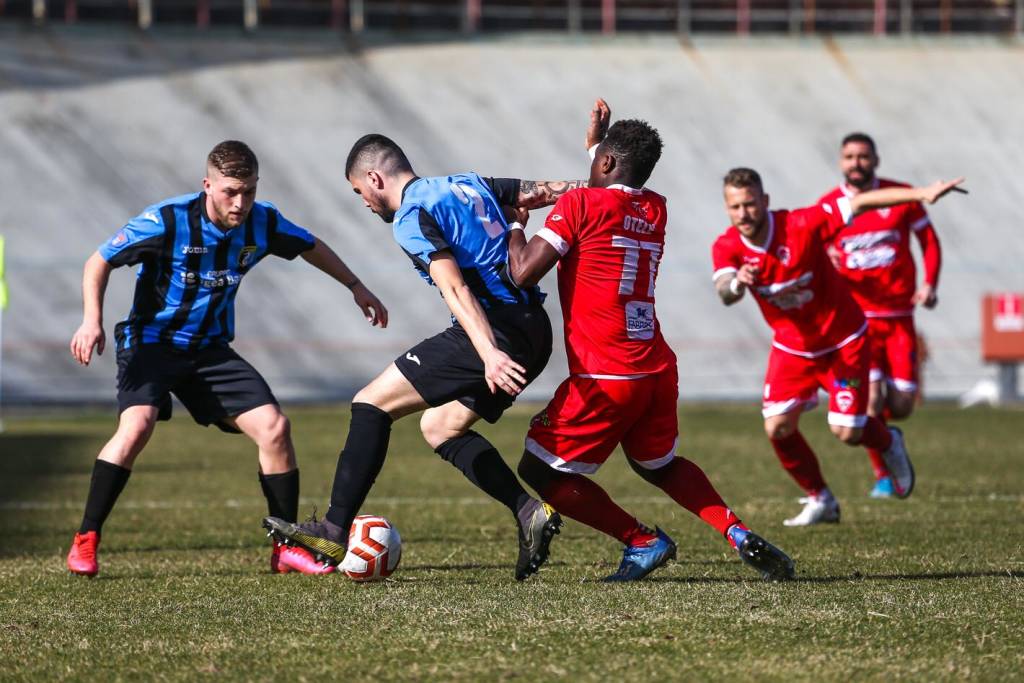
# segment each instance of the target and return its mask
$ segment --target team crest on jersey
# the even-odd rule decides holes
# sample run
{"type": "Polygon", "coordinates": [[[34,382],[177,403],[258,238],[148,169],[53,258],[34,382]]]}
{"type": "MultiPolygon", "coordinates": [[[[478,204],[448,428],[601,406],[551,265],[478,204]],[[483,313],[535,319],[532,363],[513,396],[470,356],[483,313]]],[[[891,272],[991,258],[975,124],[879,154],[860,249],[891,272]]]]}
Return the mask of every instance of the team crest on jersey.
{"type": "Polygon", "coordinates": [[[111,240],[111,245],[117,247],[115,246],[120,246],[126,243],[128,238],[124,230],[120,230],[111,240]]]}
{"type": "Polygon", "coordinates": [[[855,399],[853,392],[845,389],[836,393],[835,398],[837,406],[841,412],[845,413],[848,412],[854,403],[855,399]]]}
{"type": "Polygon", "coordinates": [[[780,262],[784,265],[789,265],[791,257],[790,249],[787,246],[783,245],[776,250],[776,255],[780,262]]]}
{"type": "Polygon", "coordinates": [[[534,416],[531,420],[531,427],[536,426],[550,427],[551,423],[546,411],[541,412],[534,416]]]}
{"type": "Polygon", "coordinates": [[[254,259],[257,247],[251,245],[243,247],[239,254],[238,261],[238,267],[241,268],[247,267],[251,265],[254,259]]]}
{"type": "Polygon", "coordinates": [[[559,214],[554,213],[549,216],[549,220],[550,220],[555,222],[563,220],[563,217],[559,214]]]}
{"type": "Polygon", "coordinates": [[[877,209],[878,214],[883,218],[888,218],[891,212],[891,208],[886,207],[884,208],[877,209]]]}

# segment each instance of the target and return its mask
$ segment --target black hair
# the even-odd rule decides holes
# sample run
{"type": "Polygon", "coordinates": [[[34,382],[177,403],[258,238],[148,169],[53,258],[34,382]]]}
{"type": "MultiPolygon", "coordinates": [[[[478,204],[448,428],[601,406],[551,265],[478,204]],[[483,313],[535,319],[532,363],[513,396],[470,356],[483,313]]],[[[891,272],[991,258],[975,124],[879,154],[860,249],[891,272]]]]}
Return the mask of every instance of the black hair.
{"type": "Polygon", "coordinates": [[[245,179],[258,174],[258,161],[253,151],[243,142],[235,140],[226,140],[216,145],[207,156],[207,165],[218,170],[223,176],[235,178],[245,179]]]}
{"type": "Polygon", "coordinates": [[[640,188],[648,180],[661,156],[663,143],[658,131],[645,121],[636,119],[616,121],[610,128],[603,142],[606,148],[623,168],[624,173],[629,177],[629,185],[640,188]]]}
{"type": "Polygon", "coordinates": [[[870,147],[872,154],[877,155],[876,145],[873,139],[865,133],[861,132],[853,132],[844,137],[841,144],[841,148],[850,143],[860,143],[868,145],[870,147]]]}
{"type": "Polygon", "coordinates": [[[411,165],[402,149],[392,139],[380,134],[367,134],[355,142],[348,155],[345,168],[346,178],[350,178],[356,167],[372,166],[388,174],[404,171],[412,171],[411,165]]]}

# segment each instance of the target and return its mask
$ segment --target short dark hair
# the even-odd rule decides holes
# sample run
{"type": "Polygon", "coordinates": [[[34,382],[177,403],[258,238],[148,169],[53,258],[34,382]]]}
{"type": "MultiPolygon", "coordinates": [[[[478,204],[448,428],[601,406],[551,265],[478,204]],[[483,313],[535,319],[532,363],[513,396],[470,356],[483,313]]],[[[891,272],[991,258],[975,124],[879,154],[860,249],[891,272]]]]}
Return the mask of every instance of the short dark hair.
{"type": "Polygon", "coordinates": [[[860,143],[868,145],[870,147],[872,154],[877,154],[876,146],[874,140],[868,134],[861,132],[853,132],[843,137],[841,144],[841,148],[850,143],[860,143]]]}
{"type": "Polygon", "coordinates": [[[214,168],[223,175],[228,177],[244,179],[258,174],[258,161],[253,151],[243,142],[235,140],[226,140],[216,145],[207,156],[207,166],[214,168]]]}
{"type": "Polygon", "coordinates": [[[661,156],[663,143],[658,131],[645,121],[636,119],[628,119],[615,122],[608,131],[603,144],[622,166],[625,174],[629,176],[630,184],[634,186],[641,186],[648,180],[661,156]]]}
{"type": "Polygon", "coordinates": [[[738,167],[729,170],[723,179],[723,186],[729,186],[739,188],[747,188],[756,187],[759,191],[763,193],[763,184],[760,176],[757,171],[744,167],[738,167]]]}
{"type": "Polygon", "coordinates": [[[380,134],[367,134],[356,141],[350,151],[346,161],[345,172],[346,178],[350,178],[356,167],[373,166],[388,174],[404,171],[412,171],[411,165],[402,149],[392,139],[380,134]]]}

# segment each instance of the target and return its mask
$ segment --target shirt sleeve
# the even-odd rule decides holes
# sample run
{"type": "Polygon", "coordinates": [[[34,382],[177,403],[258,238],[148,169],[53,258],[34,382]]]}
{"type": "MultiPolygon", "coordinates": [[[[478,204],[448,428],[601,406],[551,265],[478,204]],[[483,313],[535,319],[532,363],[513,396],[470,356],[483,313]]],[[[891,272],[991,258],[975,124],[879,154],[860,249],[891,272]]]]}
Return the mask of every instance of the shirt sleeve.
{"type": "Polygon", "coordinates": [[[164,248],[164,240],[165,226],[160,212],[156,209],[149,209],[131,220],[114,235],[97,249],[101,255],[112,267],[131,266],[157,258],[164,248]]]}
{"type": "Polygon", "coordinates": [[[804,229],[817,231],[823,242],[828,242],[845,227],[852,218],[852,211],[848,197],[843,196],[831,202],[825,202],[809,207],[792,211],[791,216],[794,224],[804,229]]]}
{"type": "Polygon", "coordinates": [[[924,268],[924,281],[933,287],[937,287],[942,260],[939,240],[934,228],[929,224],[922,228],[916,229],[914,233],[921,246],[924,268]]]}
{"type": "Polygon", "coordinates": [[[568,253],[578,240],[580,230],[584,216],[583,196],[581,192],[572,191],[559,198],[545,222],[544,226],[535,235],[547,242],[563,257],[568,253]]]}
{"type": "Polygon", "coordinates": [[[437,220],[425,208],[420,207],[403,215],[402,219],[394,225],[394,231],[395,239],[402,248],[425,268],[429,267],[432,255],[442,250],[451,249],[450,245],[445,237],[437,220]]]}
{"type": "Polygon", "coordinates": [[[521,182],[519,179],[503,178],[488,178],[480,178],[491,190],[500,206],[514,206],[518,198],[521,182]]]}
{"type": "Polygon", "coordinates": [[[315,238],[310,232],[286,219],[276,208],[268,206],[268,226],[272,227],[268,242],[268,251],[276,256],[290,260],[315,247],[315,238]]]}
{"type": "Polygon", "coordinates": [[[712,251],[713,273],[712,278],[714,282],[724,275],[731,275],[737,272],[740,264],[737,255],[728,242],[726,235],[722,234],[714,243],[712,247],[712,251]]]}

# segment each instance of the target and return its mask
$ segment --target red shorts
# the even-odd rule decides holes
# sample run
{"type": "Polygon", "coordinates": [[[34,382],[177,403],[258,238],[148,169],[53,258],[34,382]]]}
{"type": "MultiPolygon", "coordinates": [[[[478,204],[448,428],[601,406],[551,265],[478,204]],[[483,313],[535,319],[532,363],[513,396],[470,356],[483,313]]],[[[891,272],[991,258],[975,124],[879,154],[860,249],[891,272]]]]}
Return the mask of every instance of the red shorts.
{"type": "Polygon", "coordinates": [[[899,392],[915,393],[918,387],[917,337],[912,316],[868,318],[868,331],[871,357],[870,378],[872,382],[888,379],[899,392]]]}
{"type": "Polygon", "coordinates": [[[765,418],[776,416],[798,409],[811,409],[817,405],[819,388],[823,388],[830,396],[828,422],[833,425],[853,427],[861,427],[865,424],[869,392],[869,345],[864,334],[836,350],[816,358],[800,357],[773,347],[770,353],[765,383],[762,413],[765,418]]]}
{"type": "Polygon", "coordinates": [[[532,419],[526,442],[526,450],[559,471],[586,474],[596,472],[620,443],[628,457],[646,469],[658,469],[673,460],[678,434],[678,418],[677,413],[678,371],[674,368],[635,379],[599,379],[571,376],[560,385],[550,403],[532,419]]]}

